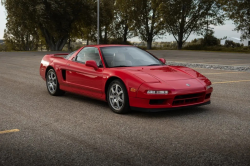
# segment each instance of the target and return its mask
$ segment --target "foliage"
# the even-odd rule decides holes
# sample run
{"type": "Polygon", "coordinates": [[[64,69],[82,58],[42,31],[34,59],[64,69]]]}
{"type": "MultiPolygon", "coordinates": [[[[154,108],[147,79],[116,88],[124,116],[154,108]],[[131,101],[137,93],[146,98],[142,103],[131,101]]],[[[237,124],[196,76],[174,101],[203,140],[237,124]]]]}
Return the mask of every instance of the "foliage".
{"type": "Polygon", "coordinates": [[[85,39],[88,41],[96,41],[97,39],[97,34],[96,15],[97,15],[96,8],[97,3],[96,0],[89,0],[88,3],[88,10],[91,14],[89,15],[91,16],[88,21],[84,20],[88,18],[86,18],[82,19],[81,17],[77,18],[79,19],[73,23],[71,27],[70,35],[70,39],[85,39]]]}
{"type": "Polygon", "coordinates": [[[17,2],[13,0],[9,0],[4,2],[5,6],[6,9],[8,14],[7,19],[6,29],[4,33],[4,37],[6,41],[6,45],[9,49],[18,51],[19,50],[27,50],[25,51],[33,50],[37,49],[39,41],[39,32],[37,28],[38,27],[33,26],[33,25],[27,14],[24,14],[23,10],[24,11],[28,10],[29,6],[22,1],[19,3],[15,3],[17,2]]]}
{"type": "Polygon", "coordinates": [[[134,0],[134,15],[135,26],[136,32],[141,40],[147,42],[147,49],[151,49],[153,40],[159,35],[164,34],[163,28],[163,21],[160,15],[160,12],[159,7],[161,3],[161,0],[134,0]]]}
{"type": "Polygon", "coordinates": [[[121,39],[122,37],[123,42],[120,44],[125,44],[127,43],[127,39],[133,37],[133,34],[135,22],[133,18],[134,18],[133,5],[134,7],[134,0],[116,0],[114,8],[115,8],[114,14],[113,27],[113,37],[117,39],[121,39]]]}
{"type": "Polygon", "coordinates": [[[223,6],[223,8],[229,18],[234,21],[234,23],[236,26],[235,30],[241,32],[241,39],[250,39],[250,1],[248,0],[220,0],[220,2],[223,6]]]}
{"type": "Polygon", "coordinates": [[[100,0],[100,28],[99,32],[100,38],[100,44],[108,44],[108,40],[112,35],[112,23],[114,19],[114,13],[115,7],[114,9],[115,1],[116,0],[100,0]]]}
{"type": "Polygon", "coordinates": [[[222,24],[225,18],[223,13],[220,8],[220,6],[217,1],[211,0],[165,0],[161,5],[161,11],[164,21],[167,32],[173,35],[178,44],[178,49],[181,49],[183,44],[187,40],[191,33],[200,34],[207,33],[208,25],[218,25],[222,24]]]}
{"type": "Polygon", "coordinates": [[[113,39],[109,39],[109,44],[123,44],[130,45],[132,44],[128,41],[124,41],[124,38],[111,38],[113,39]]]}
{"type": "MultiPolygon", "coordinates": [[[[224,0],[100,0],[100,44],[129,44],[127,39],[137,36],[143,41],[147,43],[147,49],[152,49],[152,42],[158,37],[166,32],[174,36],[176,42],[172,43],[165,43],[165,46],[160,45],[159,49],[173,49],[174,47],[181,49],[184,44],[191,34],[203,35],[205,39],[201,39],[191,42],[188,47],[207,48],[219,45],[219,41],[209,29],[209,25],[222,25],[226,16],[233,20],[236,26],[236,30],[242,32],[242,39],[250,38],[250,0],[232,0],[228,1],[224,0]]],[[[97,14],[96,10],[97,0],[71,0],[73,1],[61,0],[1,0],[7,11],[7,23],[4,37],[6,41],[5,49],[18,50],[36,50],[40,48],[46,47],[53,51],[62,49],[68,41],[70,47],[70,42],[76,39],[86,39],[88,45],[89,41],[95,42],[97,39],[97,24],[96,20],[97,14]]],[[[237,47],[238,44],[233,44],[229,42],[227,47],[237,47]]]]}
{"type": "MultiPolygon", "coordinates": [[[[82,23],[86,24],[91,21],[90,9],[90,5],[88,4],[89,0],[74,0],[70,1],[64,0],[55,0],[51,1],[47,0],[35,0],[37,1],[29,0],[18,0],[18,4],[16,0],[2,0],[2,2],[6,8],[8,16],[7,23],[13,26],[17,25],[20,27],[24,26],[26,31],[28,31],[31,29],[36,31],[40,30],[41,34],[45,39],[47,44],[52,51],[61,50],[69,38],[69,35],[72,29],[72,25],[76,22],[80,21],[82,23]],[[20,19],[20,22],[16,21],[20,19]],[[13,24],[14,21],[17,24],[13,24]]],[[[11,37],[17,34],[10,33],[10,37],[11,37]]],[[[7,29],[7,33],[8,31],[12,32],[11,30],[7,29]]],[[[17,30],[20,32],[20,29],[17,30]]]]}
{"type": "Polygon", "coordinates": [[[0,52],[3,51],[7,51],[6,44],[0,44],[0,52]]]}
{"type": "Polygon", "coordinates": [[[220,45],[220,40],[218,39],[213,35],[214,33],[215,32],[211,31],[205,35],[203,41],[201,43],[202,45],[207,46],[215,46],[220,45]]]}
{"type": "Polygon", "coordinates": [[[243,44],[233,42],[232,40],[226,40],[224,45],[226,46],[224,47],[233,47],[231,48],[239,47],[243,47],[243,44]]]}

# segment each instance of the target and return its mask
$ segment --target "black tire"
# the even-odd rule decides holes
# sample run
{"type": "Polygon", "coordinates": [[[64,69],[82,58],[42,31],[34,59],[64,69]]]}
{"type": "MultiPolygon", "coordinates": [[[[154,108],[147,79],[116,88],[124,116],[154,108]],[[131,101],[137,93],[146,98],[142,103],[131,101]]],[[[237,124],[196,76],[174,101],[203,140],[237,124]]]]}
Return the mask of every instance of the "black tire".
{"type": "Polygon", "coordinates": [[[46,83],[47,89],[50,95],[55,96],[60,96],[65,94],[65,91],[60,90],[60,88],[57,77],[56,73],[54,69],[50,69],[46,74],[46,83]]]}
{"type": "Polygon", "coordinates": [[[112,111],[118,114],[124,114],[129,112],[130,111],[129,100],[127,90],[125,86],[121,80],[117,79],[113,81],[112,81],[109,86],[108,88],[107,95],[107,101],[109,106],[112,111]]]}

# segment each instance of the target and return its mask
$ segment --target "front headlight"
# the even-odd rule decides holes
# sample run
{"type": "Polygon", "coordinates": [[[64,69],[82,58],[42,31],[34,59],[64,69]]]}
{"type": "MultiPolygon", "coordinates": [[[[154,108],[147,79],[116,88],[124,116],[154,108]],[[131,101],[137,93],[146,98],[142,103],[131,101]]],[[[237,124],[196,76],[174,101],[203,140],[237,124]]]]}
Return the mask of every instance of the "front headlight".
{"type": "Polygon", "coordinates": [[[168,91],[159,91],[149,90],[148,89],[147,94],[168,94],[168,91]]]}
{"type": "Polygon", "coordinates": [[[210,89],[212,86],[210,85],[208,86],[206,86],[206,90],[210,89]]]}

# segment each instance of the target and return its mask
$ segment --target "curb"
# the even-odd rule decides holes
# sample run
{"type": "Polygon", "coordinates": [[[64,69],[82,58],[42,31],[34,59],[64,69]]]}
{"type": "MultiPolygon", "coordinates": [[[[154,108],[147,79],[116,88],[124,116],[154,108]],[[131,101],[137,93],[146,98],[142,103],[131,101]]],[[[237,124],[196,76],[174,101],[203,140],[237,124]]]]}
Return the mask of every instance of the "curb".
{"type": "Polygon", "coordinates": [[[235,66],[225,65],[211,64],[195,63],[191,63],[179,62],[170,61],[166,62],[167,65],[178,66],[183,66],[193,68],[199,68],[214,69],[225,70],[242,71],[250,71],[250,66],[235,66]]]}

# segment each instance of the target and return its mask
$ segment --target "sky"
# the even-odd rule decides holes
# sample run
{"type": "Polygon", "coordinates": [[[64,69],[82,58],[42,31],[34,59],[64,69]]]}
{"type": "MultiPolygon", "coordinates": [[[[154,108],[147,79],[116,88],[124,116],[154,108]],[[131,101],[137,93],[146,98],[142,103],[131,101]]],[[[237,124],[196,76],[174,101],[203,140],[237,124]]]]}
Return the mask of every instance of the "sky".
{"type": "MultiPolygon", "coordinates": [[[[225,25],[212,27],[211,25],[210,27],[214,28],[215,34],[214,32],[215,37],[220,38],[222,38],[226,36],[232,40],[236,40],[232,38],[240,38],[240,33],[232,30],[235,28],[235,27],[232,21],[227,21],[226,20],[225,25]]],[[[0,4],[0,39],[3,39],[4,31],[6,23],[6,12],[4,7],[0,4]]],[[[174,37],[170,35],[167,35],[159,39],[154,40],[156,41],[175,41],[174,37]]],[[[190,36],[187,41],[190,41],[194,39],[195,38],[199,38],[199,36],[194,35],[190,35],[190,36]]],[[[135,37],[131,39],[128,39],[133,42],[138,42],[141,40],[137,37],[135,37]]]]}
{"type": "Polygon", "coordinates": [[[0,39],[3,39],[4,32],[6,21],[6,13],[5,9],[1,4],[0,2],[0,39]]]}

